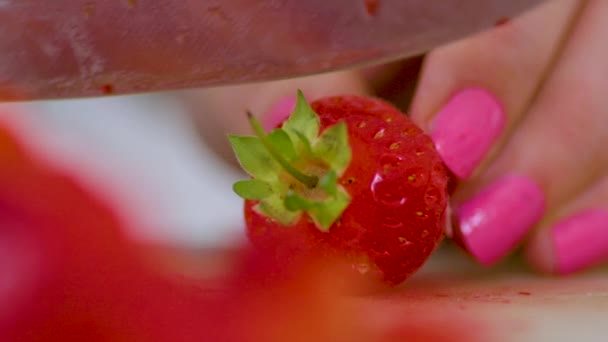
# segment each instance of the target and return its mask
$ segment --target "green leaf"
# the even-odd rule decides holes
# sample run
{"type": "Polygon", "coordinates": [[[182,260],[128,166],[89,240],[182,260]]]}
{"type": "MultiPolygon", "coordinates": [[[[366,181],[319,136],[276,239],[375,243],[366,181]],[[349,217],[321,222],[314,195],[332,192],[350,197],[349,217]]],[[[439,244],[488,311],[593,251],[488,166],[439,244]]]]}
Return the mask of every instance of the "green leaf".
{"type": "Polygon", "coordinates": [[[295,193],[290,193],[285,197],[284,204],[287,209],[291,211],[296,211],[303,210],[305,211],[311,209],[317,205],[317,202],[310,201],[295,193]]]}
{"type": "Polygon", "coordinates": [[[346,123],[343,121],[326,129],[321,135],[313,147],[313,154],[327,163],[331,169],[335,170],[338,174],[342,174],[349,164],[351,159],[352,154],[348,139],[348,133],[346,123]]]}
{"type": "MultiPolygon", "coordinates": [[[[312,109],[304,97],[303,93],[299,90],[298,90],[296,106],[290,117],[286,120],[282,127],[291,137],[293,142],[297,142],[297,131],[309,141],[316,139],[319,133],[320,124],[318,116],[312,109]]],[[[300,144],[297,144],[296,151],[300,149],[300,144]]]]}
{"type": "Polygon", "coordinates": [[[273,144],[269,141],[268,136],[263,129],[259,121],[250,113],[248,113],[248,117],[254,131],[255,131],[260,143],[262,144],[268,153],[278,165],[292,176],[310,188],[314,188],[318,182],[318,177],[313,175],[308,175],[301,172],[292,165],[281,154],[273,144]]]}
{"type": "Polygon", "coordinates": [[[288,161],[292,161],[297,157],[295,149],[292,141],[288,134],[282,129],[275,129],[267,137],[269,141],[280,154],[288,161]]]}
{"type": "Polygon", "coordinates": [[[250,136],[245,136],[229,135],[228,137],[237,158],[243,169],[253,177],[265,181],[272,181],[276,179],[281,169],[280,165],[277,163],[262,143],[258,137],[250,136]]]}
{"type": "Polygon", "coordinates": [[[308,156],[312,156],[313,155],[312,151],[312,147],[310,142],[301,132],[297,131],[296,130],[295,134],[299,140],[300,152],[303,153],[308,156]]]}
{"type": "Polygon", "coordinates": [[[255,208],[261,213],[276,220],[283,225],[288,226],[295,224],[303,212],[299,211],[294,211],[288,210],[284,203],[284,200],[280,194],[274,194],[260,201],[260,203],[255,208]]]}
{"type": "Polygon", "coordinates": [[[319,182],[320,187],[329,195],[332,196],[336,196],[337,190],[337,175],[335,171],[331,170],[322,177],[319,182]]]}
{"type": "Polygon", "coordinates": [[[266,198],[273,194],[273,190],[271,185],[264,181],[259,180],[255,179],[249,179],[236,182],[233,186],[234,192],[244,199],[254,200],[258,200],[266,198]]]}
{"type": "Polygon", "coordinates": [[[320,203],[309,210],[309,213],[313,220],[321,231],[327,232],[334,223],[342,214],[348,206],[350,202],[350,197],[346,191],[340,188],[335,197],[326,200],[320,203]]]}
{"type": "Polygon", "coordinates": [[[303,211],[307,212],[321,231],[327,232],[337,219],[339,218],[350,203],[350,197],[346,191],[342,189],[336,189],[336,193],[334,197],[331,197],[321,201],[312,201],[294,193],[288,194],[284,201],[284,204],[287,209],[293,212],[303,211]]]}
{"type": "Polygon", "coordinates": [[[233,190],[243,198],[260,201],[255,208],[259,213],[275,220],[285,226],[290,226],[296,223],[304,213],[310,216],[320,231],[327,231],[338,220],[350,203],[350,196],[338,183],[338,179],[349,165],[352,155],[349,143],[346,123],[342,122],[327,128],[320,136],[320,119],[306,101],[301,91],[298,91],[296,107],[282,127],[267,134],[259,122],[252,114],[248,113],[248,118],[257,136],[244,136],[228,135],[229,139],[238,160],[244,170],[254,178],[234,183],[233,190]],[[306,190],[295,192],[299,187],[290,187],[280,175],[289,174],[298,181],[307,186],[306,190]],[[299,168],[303,163],[305,171],[315,170],[315,174],[307,174],[295,168],[294,160],[299,168]],[[319,179],[319,166],[324,173],[319,179]]]}

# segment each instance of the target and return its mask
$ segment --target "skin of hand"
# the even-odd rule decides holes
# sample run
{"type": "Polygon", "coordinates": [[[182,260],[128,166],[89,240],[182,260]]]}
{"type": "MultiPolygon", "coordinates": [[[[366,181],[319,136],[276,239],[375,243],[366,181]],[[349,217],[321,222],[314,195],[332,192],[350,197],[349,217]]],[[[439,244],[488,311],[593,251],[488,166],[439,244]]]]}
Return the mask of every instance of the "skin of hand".
{"type": "Polygon", "coordinates": [[[605,19],[608,14],[608,2],[601,0],[557,0],[547,2],[522,16],[506,21],[493,29],[436,49],[425,55],[417,80],[411,75],[412,60],[374,67],[273,82],[209,89],[185,94],[199,113],[201,131],[206,141],[222,141],[219,148],[224,155],[230,155],[225,139],[225,132],[248,133],[245,109],[261,115],[265,125],[270,128],[287,116],[294,104],[295,89],[302,89],[308,99],[343,93],[380,96],[388,89],[391,101],[410,104],[405,109],[417,123],[431,135],[447,166],[460,181],[452,198],[455,232],[453,237],[481,264],[491,267],[522,246],[526,258],[533,267],[544,273],[563,275],[590,268],[608,261],[608,155],[602,146],[608,142],[608,104],[605,93],[608,88],[608,25],[605,19]],[[417,87],[411,95],[412,83],[417,87]]]}

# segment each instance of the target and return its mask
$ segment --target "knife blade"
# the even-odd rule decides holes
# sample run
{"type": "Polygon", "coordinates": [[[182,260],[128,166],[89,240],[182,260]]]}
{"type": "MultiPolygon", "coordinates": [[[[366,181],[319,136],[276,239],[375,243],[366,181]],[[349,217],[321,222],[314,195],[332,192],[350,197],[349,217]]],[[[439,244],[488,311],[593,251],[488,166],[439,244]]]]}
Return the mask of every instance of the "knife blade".
{"type": "Polygon", "coordinates": [[[438,1],[416,0],[211,0],[0,0],[0,101],[36,100],[98,96],[224,85],[301,76],[392,60],[422,53],[436,46],[493,26],[538,4],[543,0],[446,0],[438,1]]]}

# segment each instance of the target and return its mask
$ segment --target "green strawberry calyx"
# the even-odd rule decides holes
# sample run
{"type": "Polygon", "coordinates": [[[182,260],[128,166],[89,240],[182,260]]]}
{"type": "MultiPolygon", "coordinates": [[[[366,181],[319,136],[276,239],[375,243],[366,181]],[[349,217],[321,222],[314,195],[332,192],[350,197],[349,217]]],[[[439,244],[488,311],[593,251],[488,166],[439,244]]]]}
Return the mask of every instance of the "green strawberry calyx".
{"type": "Polygon", "coordinates": [[[351,198],[347,191],[337,182],[350,163],[352,155],[349,143],[346,123],[341,121],[320,132],[320,119],[305,99],[301,91],[298,91],[295,109],[281,127],[266,133],[257,119],[248,112],[248,118],[256,136],[228,135],[234,152],[241,166],[253,178],[236,182],[233,186],[234,192],[245,199],[258,201],[254,209],[286,226],[294,225],[306,212],[320,230],[327,232],[349,205],[351,198]]]}

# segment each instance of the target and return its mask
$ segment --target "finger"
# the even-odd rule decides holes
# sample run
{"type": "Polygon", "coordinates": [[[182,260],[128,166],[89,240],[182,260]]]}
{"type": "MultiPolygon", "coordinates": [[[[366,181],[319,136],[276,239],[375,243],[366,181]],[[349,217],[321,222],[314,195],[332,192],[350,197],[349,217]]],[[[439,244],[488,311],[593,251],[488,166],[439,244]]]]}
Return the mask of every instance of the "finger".
{"type": "Polygon", "coordinates": [[[608,177],[605,177],[598,183],[590,188],[578,197],[555,213],[553,217],[546,221],[538,232],[532,236],[526,248],[526,256],[531,265],[542,272],[560,274],[568,274],[608,262],[608,177]]]}
{"type": "MultiPolygon", "coordinates": [[[[571,168],[578,168],[578,173],[583,176],[561,180],[562,185],[554,190],[549,186],[548,195],[551,203],[555,206],[566,203],[542,222],[536,234],[532,236],[525,252],[533,266],[542,271],[563,274],[574,272],[608,261],[608,158],[602,148],[608,141],[608,124],[606,120],[608,113],[605,100],[605,90],[608,85],[607,73],[608,47],[603,42],[608,30],[603,19],[608,12],[608,4],[601,1],[591,1],[569,47],[560,71],[554,77],[555,86],[548,90],[555,96],[562,96],[563,124],[557,127],[562,134],[561,144],[582,141],[572,147],[578,148],[577,154],[582,154],[586,160],[586,164],[572,165],[571,168]],[[568,196],[577,193],[577,188],[587,184],[589,188],[571,201],[568,196]],[[565,115],[576,122],[568,124],[565,115]],[[587,126],[594,126],[594,130],[586,130],[587,126]]],[[[558,175],[554,170],[552,179],[557,179],[558,175]]]]}
{"type": "Polygon", "coordinates": [[[454,193],[456,203],[465,198],[469,199],[458,206],[458,216],[463,242],[481,262],[491,264],[499,260],[521,241],[533,227],[538,226],[542,229],[547,225],[539,221],[543,217],[553,217],[560,207],[597,181],[608,169],[608,156],[603,147],[608,141],[608,126],[605,91],[608,87],[608,45],[604,44],[608,29],[604,19],[608,11],[608,1],[589,1],[554,71],[547,80],[528,113],[499,156],[485,172],[454,193]]]}
{"type": "Polygon", "coordinates": [[[325,96],[348,93],[350,94],[366,95],[372,93],[360,72],[356,71],[343,71],[331,73],[286,80],[251,84],[239,86],[222,87],[193,91],[186,93],[187,101],[194,105],[193,111],[204,142],[226,159],[234,161],[231,149],[226,138],[226,133],[247,134],[252,133],[245,114],[248,110],[258,116],[267,129],[272,127],[287,117],[295,105],[295,97],[298,89],[302,90],[305,96],[310,100],[325,96]]]}
{"type": "Polygon", "coordinates": [[[420,81],[410,112],[415,121],[431,132],[444,162],[458,178],[469,178],[485,159],[485,165],[489,162],[521,118],[527,108],[561,44],[561,40],[580,3],[576,0],[561,0],[549,2],[528,13],[490,31],[436,50],[430,54],[424,64],[420,81]]]}

